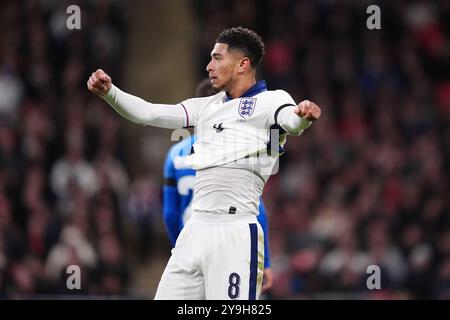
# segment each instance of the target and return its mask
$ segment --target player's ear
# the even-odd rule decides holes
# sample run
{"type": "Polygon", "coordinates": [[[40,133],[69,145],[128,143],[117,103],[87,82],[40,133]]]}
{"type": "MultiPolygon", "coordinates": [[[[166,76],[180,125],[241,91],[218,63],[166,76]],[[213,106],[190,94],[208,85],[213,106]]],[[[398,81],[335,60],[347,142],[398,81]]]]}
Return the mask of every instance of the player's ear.
{"type": "Polygon", "coordinates": [[[251,67],[250,59],[247,57],[241,58],[243,59],[238,60],[238,72],[239,74],[247,72],[251,67]]]}

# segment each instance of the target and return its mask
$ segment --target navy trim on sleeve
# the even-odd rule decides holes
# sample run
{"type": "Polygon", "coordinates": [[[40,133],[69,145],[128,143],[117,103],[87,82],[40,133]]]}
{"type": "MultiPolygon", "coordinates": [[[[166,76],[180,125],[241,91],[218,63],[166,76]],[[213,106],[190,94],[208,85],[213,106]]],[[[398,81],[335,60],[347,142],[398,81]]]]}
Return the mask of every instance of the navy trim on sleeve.
{"type": "Polygon", "coordinates": [[[288,104],[284,104],[277,108],[276,112],[275,110],[274,118],[274,122],[278,127],[279,125],[277,120],[279,112],[284,108],[290,106],[295,106],[294,104],[286,103],[288,104]]]}
{"type": "Polygon", "coordinates": [[[185,128],[191,127],[189,123],[189,116],[185,106],[184,107],[183,103],[180,103],[180,104],[183,108],[185,113],[186,123],[185,128]]]}

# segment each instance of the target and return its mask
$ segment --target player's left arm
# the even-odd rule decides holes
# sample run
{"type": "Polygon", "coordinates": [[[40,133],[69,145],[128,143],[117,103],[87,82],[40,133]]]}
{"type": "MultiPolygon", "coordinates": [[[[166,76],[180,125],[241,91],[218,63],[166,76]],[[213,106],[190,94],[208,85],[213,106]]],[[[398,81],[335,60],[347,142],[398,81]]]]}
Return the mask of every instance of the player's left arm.
{"type": "Polygon", "coordinates": [[[282,90],[277,90],[277,101],[282,101],[281,105],[276,107],[276,109],[272,109],[273,114],[272,118],[272,122],[285,130],[289,135],[299,135],[310,126],[312,122],[320,118],[321,114],[321,110],[317,104],[308,100],[304,100],[297,105],[289,94],[282,90]]]}
{"type": "Polygon", "coordinates": [[[293,135],[298,135],[300,134],[311,125],[312,121],[315,121],[319,119],[321,115],[321,109],[315,103],[308,100],[304,100],[297,105],[297,106],[289,108],[285,108],[280,111],[278,117],[278,124],[290,134],[293,135]]]}
{"type": "Polygon", "coordinates": [[[264,293],[272,287],[273,283],[273,277],[271,268],[270,263],[269,236],[268,231],[268,224],[267,220],[266,211],[262,198],[260,199],[259,214],[257,218],[263,230],[264,234],[264,271],[263,282],[262,293],[264,293]]]}

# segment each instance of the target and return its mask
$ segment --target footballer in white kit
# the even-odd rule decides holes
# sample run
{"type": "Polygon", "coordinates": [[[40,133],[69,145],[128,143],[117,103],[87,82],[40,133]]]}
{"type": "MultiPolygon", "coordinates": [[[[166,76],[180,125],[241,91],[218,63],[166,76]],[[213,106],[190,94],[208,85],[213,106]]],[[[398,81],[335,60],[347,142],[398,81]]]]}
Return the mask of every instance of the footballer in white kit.
{"type": "Polygon", "coordinates": [[[290,95],[282,90],[267,90],[265,81],[255,81],[255,70],[264,53],[264,47],[258,35],[247,29],[239,27],[225,30],[219,35],[211,55],[211,60],[207,67],[213,88],[224,90],[212,96],[188,99],[176,105],[166,105],[150,103],[122,91],[110,83],[110,78],[101,70],[92,75],[88,82],[89,89],[102,97],[121,115],[133,122],[172,129],[195,126],[198,137],[190,156],[181,158],[174,166],[194,168],[196,172],[191,217],[180,233],[158,287],[155,299],[240,299],[251,300],[258,299],[261,289],[264,264],[264,248],[263,231],[256,218],[264,185],[272,173],[287,135],[299,135],[311,125],[311,121],[320,117],[320,107],[306,100],[297,105],[290,95]]]}

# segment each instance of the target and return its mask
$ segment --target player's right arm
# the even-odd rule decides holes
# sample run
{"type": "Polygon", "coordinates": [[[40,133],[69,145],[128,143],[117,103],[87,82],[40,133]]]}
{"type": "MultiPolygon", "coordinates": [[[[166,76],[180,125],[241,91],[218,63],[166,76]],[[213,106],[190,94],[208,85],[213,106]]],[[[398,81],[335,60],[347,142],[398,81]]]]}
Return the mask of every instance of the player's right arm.
{"type": "Polygon", "coordinates": [[[195,125],[198,112],[203,106],[204,99],[189,99],[194,101],[194,103],[184,102],[176,105],[164,104],[157,104],[148,102],[140,98],[127,93],[114,86],[110,78],[103,70],[99,69],[92,74],[87,83],[87,86],[89,90],[102,98],[122,116],[130,121],[140,124],[149,125],[157,127],[172,129],[181,128],[195,125]]]}

